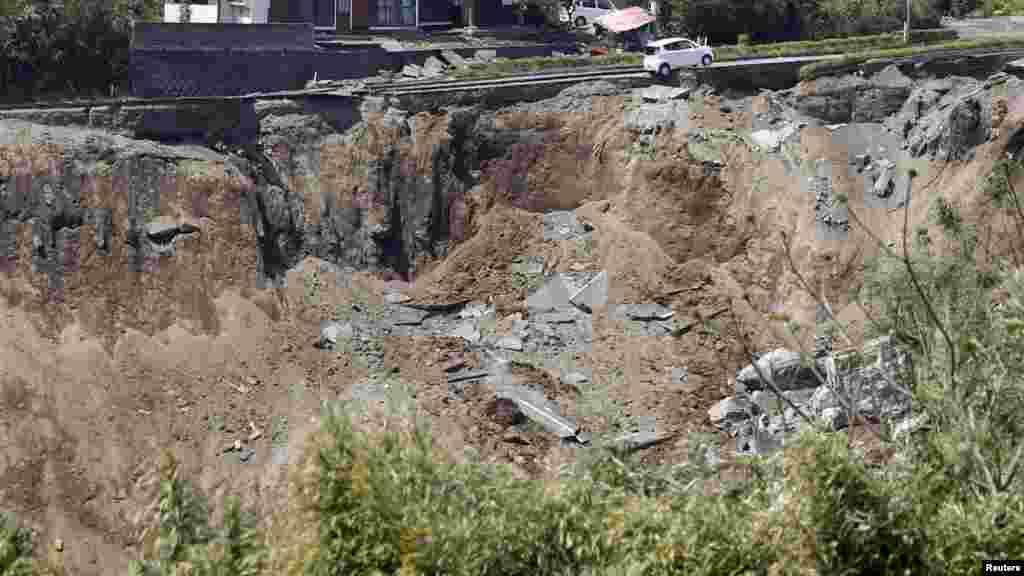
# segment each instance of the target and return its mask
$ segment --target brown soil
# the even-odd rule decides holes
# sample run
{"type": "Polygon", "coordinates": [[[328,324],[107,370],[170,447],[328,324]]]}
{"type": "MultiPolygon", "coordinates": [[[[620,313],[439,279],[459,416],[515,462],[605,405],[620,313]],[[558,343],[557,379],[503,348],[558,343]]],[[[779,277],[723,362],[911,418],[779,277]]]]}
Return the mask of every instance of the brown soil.
{"type": "MultiPolygon", "coordinates": [[[[353,295],[329,282],[315,306],[304,301],[303,274],[319,263],[311,258],[289,273],[285,290],[255,291],[255,234],[223,200],[241,186],[213,173],[207,184],[172,182],[182,193],[164,196],[163,214],[187,214],[187,186],[209,185],[211,217],[196,222],[202,233],[177,245],[177,253],[145,275],[125,273],[124,238],[115,238],[110,258],[83,254],[79,271],[68,274],[64,305],[48,302],[45,276],[31,273],[31,226],[21,224],[17,272],[0,278],[0,443],[0,503],[40,530],[44,541],[64,540],[64,562],[78,574],[122,573],[152,515],[156,460],[161,450],[172,449],[215,500],[229,492],[242,492],[250,503],[273,507],[283,470],[269,461],[275,425],[287,418],[290,453],[295,458],[305,434],[314,429],[321,400],[340,396],[367,372],[342,353],[314,349],[319,323],[353,295]],[[223,450],[237,440],[258,450],[255,463],[243,464],[223,450]]],[[[408,293],[423,302],[493,301],[502,317],[521,312],[526,289],[515,284],[508,266],[516,255],[541,255],[551,271],[608,270],[612,301],[660,301],[696,327],[679,339],[638,337],[597,310],[593,349],[574,359],[612,387],[609,393],[632,415],[652,415],[678,437],[641,455],[649,463],[684,459],[687,431],[709,431],[707,408],[732,391],[729,378],[749,360],[743,346],[766,350],[790,339],[767,314],[781,310],[811,326],[815,307],[787,266],[780,231],[786,232],[795,262],[812,286],[822,286],[842,318],[856,319],[859,311],[845,305],[844,294],[855,284],[860,260],[875,249],[872,240],[856,228],[841,246],[817,241],[810,199],[779,161],[758,162],[743,145],[732,146],[720,180],[681,159],[685,133],[662,134],[654,161],[632,160],[622,151],[634,137],[621,129],[622,99],[596,99],[592,112],[561,121],[535,120],[557,136],[530,170],[530,188],[545,191],[544,207],[578,207],[578,218],[596,227],[595,241],[588,254],[570,242],[544,241],[540,214],[514,207],[488,183],[469,201],[474,218],[467,239],[420,278],[408,293]],[[687,366],[691,377],[686,388],[671,385],[672,366],[687,366]],[[607,377],[618,367],[624,372],[619,382],[607,377]],[[762,187],[752,186],[755,176],[765,177],[762,187]]],[[[523,476],[547,477],[571,454],[544,432],[510,433],[508,411],[483,384],[468,387],[466,402],[447,401],[443,368],[453,354],[462,354],[471,368],[483,362],[460,341],[397,338],[385,340],[385,364],[417,387],[417,404],[431,419],[439,444],[455,458],[470,444],[486,459],[510,463],[523,476]]],[[[946,172],[932,190],[962,199],[978,218],[987,210],[973,189],[1024,117],[1010,102],[1001,138],[980,147],[975,161],[946,172]]],[[[573,417],[576,392],[559,384],[557,374],[520,366],[512,375],[524,383],[537,383],[573,417]]],[[[828,158],[845,165],[847,152],[822,129],[806,129],[801,142],[803,158],[828,158]]],[[[750,128],[748,113],[723,114],[710,102],[690,127],[750,128]]],[[[860,212],[882,238],[897,239],[903,217],[860,212]]],[[[862,183],[839,177],[836,185],[857,207],[862,183]]],[[[383,281],[358,274],[354,283],[377,296],[383,281]]],[[[107,182],[82,202],[92,206],[112,197],[107,182]]],[[[443,141],[444,120],[423,116],[436,138],[428,146],[443,141]]],[[[927,199],[924,192],[914,197],[912,225],[920,223],[927,199]]],[[[428,147],[411,154],[419,170],[429,167],[428,147]]],[[[126,219],[126,200],[117,201],[114,221],[126,219]]],[[[95,245],[87,225],[80,245],[95,245]]],[[[344,180],[339,187],[359,188],[358,180],[344,180]]]]}

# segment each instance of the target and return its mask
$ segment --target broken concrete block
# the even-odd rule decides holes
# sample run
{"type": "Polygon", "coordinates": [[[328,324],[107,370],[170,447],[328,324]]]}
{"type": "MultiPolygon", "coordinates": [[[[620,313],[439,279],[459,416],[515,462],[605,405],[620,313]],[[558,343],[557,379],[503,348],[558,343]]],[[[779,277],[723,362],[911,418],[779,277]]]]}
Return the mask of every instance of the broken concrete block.
{"type": "Polygon", "coordinates": [[[321,329],[320,338],[318,342],[318,347],[327,350],[335,350],[339,338],[351,338],[353,335],[353,329],[350,323],[342,323],[331,321],[324,321],[321,325],[321,329]]]}
{"type": "Polygon", "coordinates": [[[573,421],[558,414],[555,408],[540,392],[521,386],[501,386],[498,391],[499,398],[508,398],[515,402],[526,417],[540,425],[550,432],[562,438],[575,438],[580,431],[579,427],[573,421]]]}
{"type": "Polygon", "coordinates": [[[610,288],[608,275],[606,271],[602,271],[596,276],[590,282],[571,297],[570,302],[585,312],[591,313],[596,309],[602,308],[607,304],[610,288]]]}
{"type": "Polygon", "coordinates": [[[422,69],[420,66],[413,64],[406,64],[401,71],[401,75],[406,77],[413,78],[419,78],[423,76],[422,69]]]}
{"type": "Polygon", "coordinates": [[[643,321],[669,320],[675,313],[669,308],[656,304],[640,304],[628,307],[626,311],[627,316],[632,320],[643,321]]]}
{"type": "Polygon", "coordinates": [[[466,68],[468,65],[466,58],[451,50],[446,50],[441,53],[441,58],[451,66],[459,69],[466,68]]]}
{"type": "Polygon", "coordinates": [[[579,369],[574,370],[563,370],[560,377],[561,383],[579,389],[590,383],[592,376],[589,370],[579,369]]]}
{"type": "Polygon", "coordinates": [[[524,348],[523,340],[515,336],[506,336],[499,339],[496,345],[499,348],[514,351],[522,351],[524,348]]]}
{"type": "MultiPolygon", "coordinates": [[[[780,348],[763,355],[757,362],[757,366],[765,378],[770,378],[780,390],[794,390],[814,388],[821,384],[816,377],[813,368],[802,365],[800,353],[780,348]]],[[[736,379],[738,383],[742,383],[747,391],[763,390],[767,386],[762,382],[757,368],[752,364],[741,370],[737,375],[736,379]]]]}
{"type": "Polygon", "coordinates": [[[564,279],[560,274],[556,274],[539,290],[527,298],[526,303],[528,309],[533,312],[543,312],[560,310],[570,306],[571,300],[571,296],[567,287],[564,279]]]}
{"type": "Polygon", "coordinates": [[[468,321],[459,325],[451,334],[452,337],[461,338],[473,344],[480,342],[481,338],[481,334],[477,328],[475,322],[468,321]]]}
{"type": "Polygon", "coordinates": [[[417,326],[422,324],[425,319],[429,316],[429,312],[423,310],[402,306],[394,306],[389,311],[392,325],[397,326],[417,326]]]}

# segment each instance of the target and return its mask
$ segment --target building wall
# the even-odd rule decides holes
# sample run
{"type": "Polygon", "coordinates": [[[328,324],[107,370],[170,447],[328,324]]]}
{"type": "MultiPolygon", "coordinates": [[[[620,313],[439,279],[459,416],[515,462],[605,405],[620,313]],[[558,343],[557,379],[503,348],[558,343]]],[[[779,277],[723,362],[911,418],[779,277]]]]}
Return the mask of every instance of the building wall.
{"type": "Polygon", "coordinates": [[[133,26],[131,50],[225,49],[252,48],[290,50],[314,48],[312,24],[234,24],[230,23],[210,24],[193,23],[189,24],[169,23],[138,22],[133,26]]]}
{"type": "Polygon", "coordinates": [[[502,0],[475,0],[474,14],[473,17],[475,25],[479,27],[492,27],[509,26],[517,24],[518,20],[512,6],[508,6],[504,5],[502,0]]]}

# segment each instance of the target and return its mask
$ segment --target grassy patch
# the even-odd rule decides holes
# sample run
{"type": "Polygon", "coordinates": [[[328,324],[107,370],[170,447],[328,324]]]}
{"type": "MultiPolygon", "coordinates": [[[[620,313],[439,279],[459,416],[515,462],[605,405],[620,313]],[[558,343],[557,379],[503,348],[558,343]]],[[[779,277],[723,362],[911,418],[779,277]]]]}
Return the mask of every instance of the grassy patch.
{"type": "Polygon", "coordinates": [[[991,36],[968,40],[960,40],[933,44],[926,46],[917,46],[889,49],[875,49],[848,55],[831,61],[814,63],[803,66],[800,70],[800,79],[806,81],[821,77],[852,70],[861,65],[885,60],[910,57],[939,51],[952,50],[1016,49],[1024,49],[1024,35],[1015,34],[1011,35],[991,36]]]}
{"type": "MultiPolygon", "coordinates": [[[[733,45],[713,46],[716,61],[720,62],[759,58],[811,56],[862,52],[866,50],[878,50],[904,47],[902,33],[884,34],[822,40],[750,45],[733,45]]],[[[641,65],[643,56],[639,54],[628,53],[602,56],[568,56],[525,58],[488,63],[475,63],[453,73],[456,77],[466,79],[550,71],[568,70],[596,66],[641,65]]],[[[912,43],[919,45],[927,45],[951,41],[954,37],[955,31],[939,30],[920,30],[912,32],[912,43]]]]}

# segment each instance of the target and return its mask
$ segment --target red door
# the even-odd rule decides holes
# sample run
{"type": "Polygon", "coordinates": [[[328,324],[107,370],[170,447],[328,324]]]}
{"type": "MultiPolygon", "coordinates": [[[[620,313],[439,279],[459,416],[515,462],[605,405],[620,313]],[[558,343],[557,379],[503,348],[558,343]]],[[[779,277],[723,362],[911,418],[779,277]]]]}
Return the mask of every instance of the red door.
{"type": "Polygon", "coordinates": [[[369,0],[352,0],[351,9],[352,29],[365,29],[369,27],[369,0]]]}

